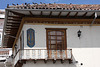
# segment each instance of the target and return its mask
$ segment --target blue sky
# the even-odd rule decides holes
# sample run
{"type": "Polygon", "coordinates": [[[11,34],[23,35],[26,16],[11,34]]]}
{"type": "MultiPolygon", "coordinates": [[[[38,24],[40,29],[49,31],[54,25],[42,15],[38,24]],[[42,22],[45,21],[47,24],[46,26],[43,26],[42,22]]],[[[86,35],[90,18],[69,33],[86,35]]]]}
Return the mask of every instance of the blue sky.
{"type": "Polygon", "coordinates": [[[76,4],[100,4],[100,0],[0,0],[0,9],[5,9],[7,7],[7,3],[8,4],[12,5],[12,3],[17,4],[18,3],[19,4],[26,3],[24,2],[32,4],[32,2],[38,3],[39,5],[40,2],[47,3],[55,3],[53,2],[58,3],[71,4],[69,3],[76,4]]]}

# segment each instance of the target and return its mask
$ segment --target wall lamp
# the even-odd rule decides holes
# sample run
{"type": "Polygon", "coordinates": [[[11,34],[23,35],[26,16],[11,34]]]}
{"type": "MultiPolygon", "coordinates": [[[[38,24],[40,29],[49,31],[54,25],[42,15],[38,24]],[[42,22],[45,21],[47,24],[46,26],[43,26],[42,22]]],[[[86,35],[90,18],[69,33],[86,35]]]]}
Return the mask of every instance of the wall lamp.
{"type": "Polygon", "coordinates": [[[78,37],[80,38],[82,32],[79,30],[77,33],[78,37]]]}

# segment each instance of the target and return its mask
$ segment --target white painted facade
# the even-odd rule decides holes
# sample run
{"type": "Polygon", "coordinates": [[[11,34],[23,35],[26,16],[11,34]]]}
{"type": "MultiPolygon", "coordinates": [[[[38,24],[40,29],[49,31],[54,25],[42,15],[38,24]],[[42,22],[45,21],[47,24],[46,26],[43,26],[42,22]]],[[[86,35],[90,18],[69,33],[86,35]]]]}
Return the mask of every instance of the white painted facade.
{"type": "Polygon", "coordinates": [[[52,25],[54,26],[46,25],[24,25],[22,30],[24,30],[24,46],[25,48],[29,48],[27,45],[27,31],[30,27],[31,28],[35,30],[35,46],[33,48],[37,47],[35,48],[41,47],[42,48],[46,48],[46,29],[44,28],[67,28],[66,32],[67,44],[67,48],[95,48],[93,47],[98,48],[99,48],[100,40],[100,35],[99,37],[100,31],[100,26],[56,26],[52,25]],[[77,35],[77,33],[80,29],[82,32],[80,39],[79,38],[77,35]]]}
{"type": "MultiPolygon", "coordinates": [[[[51,66],[53,67],[57,66],[58,67],[99,67],[100,53],[100,26],[72,26],[60,25],[62,26],[58,25],[44,25],[28,24],[24,24],[22,30],[23,32],[24,30],[24,49],[44,49],[48,48],[46,46],[46,29],[44,28],[67,28],[66,32],[67,46],[68,49],[72,49],[72,57],[73,63],[71,64],[68,63],[68,61],[65,61],[64,65],[63,63],[62,65],[60,61],[57,61],[54,65],[52,61],[48,62],[50,61],[47,61],[46,65],[43,60],[41,61],[37,60],[37,62],[35,65],[33,61],[27,61],[26,64],[23,64],[23,67],[42,67],[40,66],[44,67],[48,67],[46,66],[51,67],[51,66]],[[35,30],[35,46],[32,48],[28,47],[27,44],[27,31],[30,27],[31,28],[35,30]],[[77,35],[77,33],[80,29],[82,31],[80,39],[77,35]],[[78,63],[75,62],[78,61],[78,63]],[[83,65],[80,64],[82,63],[83,65]]],[[[18,38],[17,45],[21,44],[20,43],[20,40],[18,38]]],[[[20,46],[17,47],[20,48],[20,46]]]]}

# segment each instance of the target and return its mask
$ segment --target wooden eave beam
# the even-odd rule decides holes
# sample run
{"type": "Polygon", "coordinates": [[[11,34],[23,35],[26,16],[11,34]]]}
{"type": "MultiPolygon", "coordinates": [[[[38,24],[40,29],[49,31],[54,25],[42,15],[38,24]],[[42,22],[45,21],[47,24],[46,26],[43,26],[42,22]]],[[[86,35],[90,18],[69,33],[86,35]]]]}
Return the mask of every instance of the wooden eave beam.
{"type": "Polygon", "coordinates": [[[5,31],[5,33],[10,33],[12,31],[5,31]]]}
{"type": "Polygon", "coordinates": [[[20,16],[9,16],[7,17],[16,18],[23,18],[20,16]]]}
{"type": "Polygon", "coordinates": [[[17,29],[4,29],[7,30],[19,30],[17,29]]]}
{"type": "Polygon", "coordinates": [[[6,27],[19,27],[19,25],[17,26],[10,25],[6,25],[6,27]]]}
{"type": "MultiPolygon", "coordinates": [[[[35,18],[29,17],[25,17],[25,21],[43,21],[41,22],[45,21],[52,22],[50,21],[54,22],[52,21],[57,22],[90,22],[94,19],[69,19],[63,18],[65,19],[61,18],[35,18]]],[[[96,21],[100,21],[100,19],[96,19],[96,21]]]]}
{"type": "Polygon", "coordinates": [[[8,23],[5,25],[21,25],[18,23],[8,23]]]}
{"type": "Polygon", "coordinates": [[[16,28],[20,28],[18,27],[7,27],[5,28],[11,29],[16,28]]]}
{"type": "Polygon", "coordinates": [[[42,10],[40,16],[44,15],[43,14],[42,10]]]}
{"type": "Polygon", "coordinates": [[[14,24],[16,23],[8,23],[5,25],[21,25],[18,23],[14,24]]]}
{"type": "Polygon", "coordinates": [[[17,27],[20,25],[7,25],[5,26],[17,27]]]}
{"type": "Polygon", "coordinates": [[[52,11],[50,11],[49,17],[51,17],[52,13],[52,11]]]}
{"type": "Polygon", "coordinates": [[[69,13],[65,16],[68,17],[69,17],[69,16],[71,12],[67,12],[69,13]]]}
{"type": "Polygon", "coordinates": [[[87,12],[81,17],[85,17],[86,16],[88,12],[87,12]]]}
{"type": "Polygon", "coordinates": [[[21,21],[21,19],[9,19],[7,20],[17,21],[21,21]]]}
{"type": "Polygon", "coordinates": [[[8,41],[9,37],[3,38],[6,40],[4,41],[8,41]]]}
{"type": "Polygon", "coordinates": [[[22,16],[26,16],[24,14],[12,11],[9,11],[16,15],[22,16]]]}
{"type": "Polygon", "coordinates": [[[75,18],[78,14],[78,13],[77,11],[76,14],[74,16],[75,18]]]}
{"type": "Polygon", "coordinates": [[[13,43],[13,49],[11,50],[14,50],[14,47],[17,41],[21,31],[24,23],[25,22],[25,18],[23,18],[20,25],[17,33],[16,38],[13,43]]]}
{"type": "Polygon", "coordinates": [[[19,24],[21,22],[13,21],[9,21],[11,22],[6,22],[8,23],[17,24],[18,23],[19,24]]]}
{"type": "Polygon", "coordinates": [[[95,17],[95,11],[90,17],[92,18],[95,17]]]}
{"type": "Polygon", "coordinates": [[[31,16],[34,16],[32,12],[30,10],[29,12],[31,16]]]}
{"type": "Polygon", "coordinates": [[[10,29],[5,29],[8,30],[12,30],[10,29]]]}
{"type": "Polygon", "coordinates": [[[60,17],[62,12],[59,12],[58,17],[60,17]]]}

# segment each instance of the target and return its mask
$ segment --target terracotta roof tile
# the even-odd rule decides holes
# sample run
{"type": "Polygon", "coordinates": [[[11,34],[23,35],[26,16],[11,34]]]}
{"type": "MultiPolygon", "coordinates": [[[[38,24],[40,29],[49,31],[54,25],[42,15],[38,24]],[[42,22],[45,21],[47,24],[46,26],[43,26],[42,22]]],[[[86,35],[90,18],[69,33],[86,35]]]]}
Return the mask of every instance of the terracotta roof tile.
{"type": "Polygon", "coordinates": [[[9,8],[13,8],[24,9],[60,9],[73,10],[100,10],[100,5],[90,5],[86,4],[88,5],[81,4],[83,5],[71,4],[30,4],[32,5],[28,4],[25,5],[21,4],[23,5],[10,6],[9,7],[9,8]]]}

